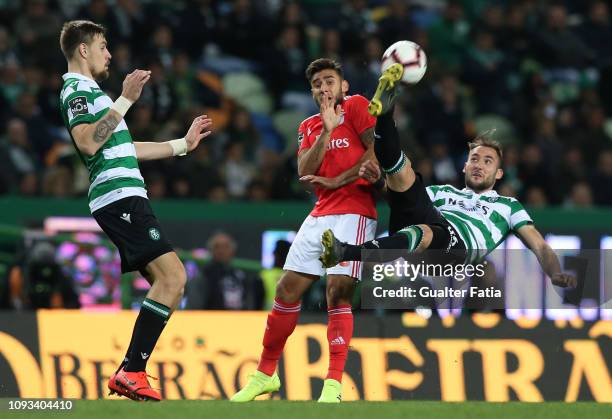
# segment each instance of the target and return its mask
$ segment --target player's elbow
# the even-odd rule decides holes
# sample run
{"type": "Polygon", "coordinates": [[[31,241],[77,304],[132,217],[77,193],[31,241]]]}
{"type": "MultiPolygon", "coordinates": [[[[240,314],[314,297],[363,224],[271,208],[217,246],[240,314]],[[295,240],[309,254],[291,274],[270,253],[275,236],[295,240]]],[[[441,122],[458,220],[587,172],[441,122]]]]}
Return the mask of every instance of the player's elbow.
{"type": "Polygon", "coordinates": [[[308,169],[305,164],[298,162],[298,167],[297,169],[298,175],[300,178],[307,175],[313,175],[315,174],[314,171],[308,169]]]}
{"type": "Polygon", "coordinates": [[[74,128],[71,132],[73,138],[76,146],[80,153],[88,157],[92,156],[97,152],[100,147],[93,139],[89,131],[88,126],[83,124],[74,128]]]}
{"type": "Polygon", "coordinates": [[[95,155],[95,154],[99,148],[94,144],[91,142],[80,142],[82,143],[77,143],[77,146],[80,152],[84,155],[88,157],[95,155]]]}
{"type": "Polygon", "coordinates": [[[309,171],[305,170],[305,168],[298,166],[298,177],[300,178],[307,175],[311,175],[315,173],[310,173],[309,171]]]}

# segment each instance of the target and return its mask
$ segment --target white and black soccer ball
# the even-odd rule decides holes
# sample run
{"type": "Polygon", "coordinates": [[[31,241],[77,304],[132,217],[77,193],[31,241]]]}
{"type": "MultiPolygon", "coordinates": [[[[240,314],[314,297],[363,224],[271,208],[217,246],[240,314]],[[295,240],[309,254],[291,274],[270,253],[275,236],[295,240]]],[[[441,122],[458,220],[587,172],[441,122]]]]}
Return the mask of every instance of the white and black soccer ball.
{"type": "Polygon", "coordinates": [[[386,70],[387,68],[396,63],[403,65],[404,69],[401,81],[407,84],[415,84],[419,82],[425,74],[427,67],[427,58],[425,53],[419,45],[411,41],[403,40],[392,44],[384,53],[382,59],[382,71],[386,70]]]}

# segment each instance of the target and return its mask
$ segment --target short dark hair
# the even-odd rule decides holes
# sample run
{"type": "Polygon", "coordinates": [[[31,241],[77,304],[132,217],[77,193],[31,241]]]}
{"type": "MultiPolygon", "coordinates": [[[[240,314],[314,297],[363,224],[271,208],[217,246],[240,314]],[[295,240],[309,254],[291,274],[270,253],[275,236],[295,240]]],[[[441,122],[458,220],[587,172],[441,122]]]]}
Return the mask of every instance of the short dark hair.
{"type": "Polygon", "coordinates": [[[306,77],[309,83],[311,82],[315,74],[323,70],[330,69],[335,71],[340,77],[342,80],[344,77],[343,70],[341,64],[332,59],[326,58],[319,58],[310,63],[307,68],[305,72],[306,77]]]}
{"type": "Polygon", "coordinates": [[[501,144],[496,140],[492,139],[492,135],[495,131],[495,129],[491,129],[480,134],[473,140],[468,143],[470,153],[475,147],[483,146],[491,148],[495,150],[499,158],[500,162],[499,166],[501,167],[503,163],[503,148],[501,144]]]}
{"type": "Polygon", "coordinates": [[[102,25],[86,20],[74,20],[64,23],[60,36],[60,45],[62,52],[67,60],[71,60],[73,57],[76,49],[81,43],[90,44],[96,34],[104,36],[106,32],[106,28],[102,25]]]}

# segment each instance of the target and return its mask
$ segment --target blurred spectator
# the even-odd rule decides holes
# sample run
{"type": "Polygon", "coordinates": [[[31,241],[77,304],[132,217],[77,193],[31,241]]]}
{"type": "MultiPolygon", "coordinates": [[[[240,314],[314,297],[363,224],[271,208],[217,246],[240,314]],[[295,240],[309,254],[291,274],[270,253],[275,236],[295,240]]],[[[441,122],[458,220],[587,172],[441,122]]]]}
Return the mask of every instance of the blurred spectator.
{"type": "Polygon", "coordinates": [[[249,185],[247,191],[247,200],[254,202],[262,202],[268,200],[270,195],[265,183],[260,180],[253,180],[249,185]]]}
{"type": "Polygon", "coordinates": [[[576,182],[572,187],[571,192],[569,198],[566,202],[566,207],[577,208],[587,208],[592,207],[593,203],[593,194],[591,188],[589,184],[585,182],[576,182]]]}
{"type": "Polygon", "coordinates": [[[3,97],[10,105],[14,105],[17,101],[18,97],[26,90],[27,86],[23,77],[19,63],[15,57],[8,57],[6,61],[0,68],[0,91],[3,97]]]}
{"type": "Polygon", "coordinates": [[[262,54],[271,42],[272,38],[272,26],[266,17],[258,11],[251,0],[235,0],[231,2],[231,9],[227,15],[221,17],[219,22],[218,29],[220,44],[221,49],[226,53],[242,58],[249,59],[255,59],[262,54]]]}
{"type": "Polygon", "coordinates": [[[302,49],[302,43],[301,34],[298,28],[294,26],[287,26],[281,30],[275,48],[271,49],[268,55],[268,66],[269,68],[268,79],[277,107],[282,105],[287,106],[291,106],[292,102],[291,96],[307,96],[299,101],[310,100],[309,95],[304,94],[307,86],[304,76],[304,70],[308,64],[306,52],[302,49]]]}
{"type": "Polygon", "coordinates": [[[509,146],[504,149],[504,163],[503,168],[504,174],[502,180],[503,184],[507,185],[513,190],[515,194],[522,188],[522,183],[520,179],[518,164],[519,166],[520,157],[519,150],[514,146],[509,146]]]}
{"type": "Polygon", "coordinates": [[[168,75],[171,88],[175,96],[177,109],[181,111],[185,111],[193,107],[197,100],[195,89],[197,88],[198,82],[196,78],[196,72],[190,59],[189,55],[185,52],[177,52],[174,56],[172,70],[168,75]]]}
{"type": "Polygon", "coordinates": [[[175,32],[177,39],[177,44],[186,49],[187,54],[191,60],[197,60],[203,53],[204,49],[208,46],[216,46],[219,41],[219,14],[214,0],[193,0],[186,3],[185,7],[178,13],[178,24],[175,32]]]}
{"type": "Polygon", "coordinates": [[[380,21],[378,25],[378,33],[384,45],[390,45],[395,42],[407,39],[414,39],[413,31],[414,26],[410,15],[408,2],[401,0],[392,0],[388,2],[387,11],[387,16],[380,21]]]}
{"type": "Polygon", "coordinates": [[[475,40],[473,46],[469,48],[463,66],[463,79],[474,87],[474,93],[477,104],[478,113],[494,113],[508,116],[510,112],[508,100],[509,94],[506,83],[507,73],[507,68],[504,54],[497,48],[495,38],[492,32],[477,30],[474,36],[475,40]]]}
{"type": "Polygon", "coordinates": [[[264,301],[264,309],[267,310],[271,309],[274,303],[274,299],[276,294],[276,286],[281,277],[284,272],[283,267],[284,266],[291,243],[285,240],[278,240],[276,243],[273,254],[274,254],[274,262],[272,268],[263,269],[260,273],[261,276],[265,294],[264,301]]]}
{"type": "Polygon", "coordinates": [[[19,16],[15,22],[14,27],[19,46],[23,53],[22,57],[25,63],[34,65],[43,66],[57,57],[57,39],[59,31],[61,27],[61,21],[58,15],[53,11],[48,9],[46,0],[27,0],[23,2],[24,13],[19,16]]]}
{"type": "Polygon", "coordinates": [[[462,51],[465,51],[468,44],[468,37],[470,29],[470,25],[468,21],[464,19],[463,8],[460,1],[451,0],[447,2],[446,7],[440,20],[432,25],[429,29],[430,48],[431,54],[435,55],[439,61],[440,66],[447,69],[456,70],[460,65],[462,51]]]}
{"type": "Polygon", "coordinates": [[[607,134],[605,130],[605,114],[603,108],[599,106],[585,108],[583,112],[583,119],[586,123],[585,126],[576,137],[577,145],[588,151],[585,155],[586,164],[593,167],[597,164],[597,160],[601,152],[607,147],[611,146],[611,139],[607,134]]]}
{"type": "Polygon", "coordinates": [[[86,4],[84,5],[78,13],[78,18],[92,21],[105,26],[107,30],[106,33],[106,38],[112,46],[117,41],[121,32],[119,30],[119,25],[116,17],[106,0],[91,0],[86,4]]]}
{"type": "Polygon", "coordinates": [[[465,113],[457,79],[454,75],[444,74],[424,93],[424,97],[418,98],[413,105],[414,127],[417,138],[421,144],[426,145],[434,143],[445,143],[452,155],[457,156],[465,152],[468,138],[466,134],[465,123],[465,113]]]}
{"type": "Polygon", "coordinates": [[[9,62],[17,63],[17,56],[14,48],[13,41],[8,31],[4,26],[0,26],[0,68],[4,68],[9,62]]]}
{"type": "Polygon", "coordinates": [[[31,147],[35,154],[40,160],[44,160],[47,153],[51,148],[56,139],[52,135],[49,126],[37,103],[36,97],[30,93],[22,93],[18,98],[15,107],[15,116],[19,117],[26,125],[31,147]]]}
{"type": "Polygon", "coordinates": [[[536,46],[536,55],[538,60],[545,65],[554,68],[563,68],[574,67],[581,68],[595,57],[589,46],[582,41],[568,26],[567,19],[567,8],[561,3],[551,3],[545,11],[544,22],[544,26],[537,31],[536,46]]]}
{"type": "Polygon", "coordinates": [[[152,22],[146,18],[150,18],[147,14],[142,5],[140,0],[116,0],[116,6],[113,10],[117,24],[117,35],[123,42],[129,42],[132,48],[142,45],[150,31],[149,29],[154,22],[152,22]]]}
{"type": "Polygon", "coordinates": [[[238,140],[227,143],[225,152],[226,159],[223,165],[222,172],[225,178],[225,185],[230,196],[236,198],[240,198],[244,197],[248,186],[255,173],[254,168],[245,158],[244,144],[238,140]]]}
{"type": "Polygon", "coordinates": [[[602,152],[599,156],[597,167],[592,177],[591,182],[595,203],[598,205],[612,206],[612,193],[611,189],[612,181],[612,150],[609,149],[602,152]]]}
{"type": "Polygon", "coordinates": [[[169,81],[164,67],[160,61],[154,60],[149,63],[148,68],[151,72],[151,78],[145,87],[139,100],[139,104],[149,104],[152,108],[152,117],[158,123],[163,123],[168,122],[173,115],[176,108],[176,98],[170,82],[169,81]]]}
{"type": "Polygon", "coordinates": [[[583,21],[579,28],[578,32],[585,44],[593,51],[595,59],[595,63],[600,67],[611,64],[612,62],[608,52],[612,43],[612,26],[610,22],[609,7],[605,1],[599,0],[591,2],[588,12],[587,19],[583,21]]]}
{"type": "Polygon", "coordinates": [[[212,258],[203,268],[202,277],[193,280],[187,286],[187,309],[232,310],[258,310],[263,308],[264,291],[261,278],[252,276],[243,270],[232,266],[237,244],[230,236],[224,233],[217,233],[209,239],[208,246],[212,258]]]}
{"type": "Polygon", "coordinates": [[[20,118],[12,118],[7,125],[7,133],[4,142],[8,159],[5,163],[8,167],[12,169],[12,179],[16,179],[19,184],[24,184],[24,192],[27,191],[27,195],[33,195],[36,193],[37,173],[39,163],[35,160],[26,124],[20,118]]]}
{"type": "Polygon", "coordinates": [[[533,208],[540,208],[544,207],[548,205],[548,200],[547,196],[545,192],[541,187],[537,186],[533,186],[528,188],[525,194],[524,202],[526,206],[533,208]]]}
{"type": "Polygon", "coordinates": [[[431,146],[431,155],[433,159],[433,171],[436,178],[439,182],[444,183],[457,184],[457,172],[453,162],[448,152],[448,147],[442,143],[438,143],[431,146]]]}
{"type": "Polygon", "coordinates": [[[545,196],[547,202],[552,199],[553,183],[552,179],[546,170],[544,164],[541,150],[534,144],[526,145],[522,150],[522,160],[518,171],[523,188],[523,192],[526,194],[529,189],[533,187],[539,187],[545,196]]]}
{"type": "Polygon", "coordinates": [[[55,198],[65,198],[73,195],[73,186],[72,182],[73,176],[71,170],[65,166],[56,166],[49,169],[45,172],[41,187],[43,195],[55,198]]]}

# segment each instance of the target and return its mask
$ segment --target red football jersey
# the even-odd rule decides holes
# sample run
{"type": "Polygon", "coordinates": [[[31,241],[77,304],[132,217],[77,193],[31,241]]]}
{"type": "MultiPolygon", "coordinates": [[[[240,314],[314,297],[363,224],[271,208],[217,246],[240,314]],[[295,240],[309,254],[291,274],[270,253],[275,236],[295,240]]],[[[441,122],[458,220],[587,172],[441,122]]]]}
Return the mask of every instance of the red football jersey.
{"type": "MultiPolygon", "coordinates": [[[[360,138],[362,133],[376,124],[376,119],[367,112],[368,100],[361,95],[345,96],[341,105],[342,109],[342,116],[339,126],[332,131],[329,143],[321,165],[316,175],[324,177],[335,177],[357,164],[366,150],[360,138]]],[[[360,178],[336,190],[330,190],[316,187],[315,192],[318,199],[311,213],[312,216],[318,216],[338,214],[357,214],[376,219],[377,214],[372,184],[360,178]]],[[[322,130],[322,121],[319,113],[308,118],[301,123],[298,130],[299,147],[298,154],[311,147],[317,139],[322,130]]]]}

